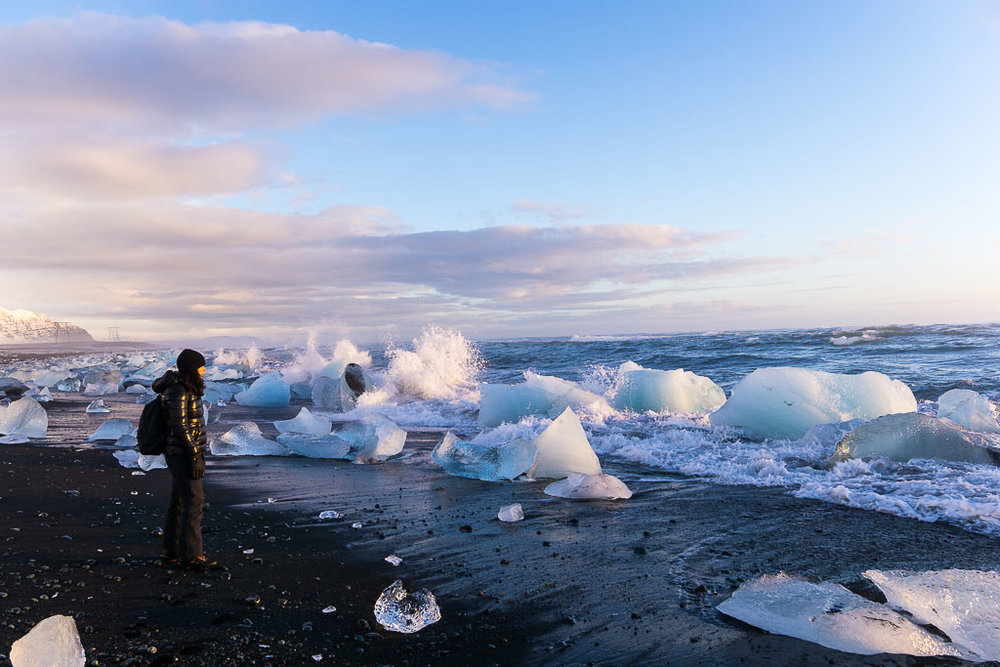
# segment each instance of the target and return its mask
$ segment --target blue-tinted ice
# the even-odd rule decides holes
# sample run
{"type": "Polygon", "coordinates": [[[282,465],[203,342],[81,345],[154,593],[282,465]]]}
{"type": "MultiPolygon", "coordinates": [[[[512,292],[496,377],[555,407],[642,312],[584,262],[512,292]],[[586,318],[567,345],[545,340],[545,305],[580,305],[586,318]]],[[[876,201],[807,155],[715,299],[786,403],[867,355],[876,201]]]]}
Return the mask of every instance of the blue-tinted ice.
{"type": "Polygon", "coordinates": [[[434,595],[428,589],[421,589],[412,593],[407,593],[402,581],[397,579],[383,591],[375,604],[374,611],[376,620],[387,630],[403,633],[414,633],[441,619],[441,614],[434,595]]]}
{"type": "Polygon", "coordinates": [[[492,446],[460,440],[449,430],[431,453],[431,458],[445,469],[451,475],[490,481],[511,480],[526,472],[536,461],[539,452],[532,442],[520,440],[507,444],[492,446]]]}

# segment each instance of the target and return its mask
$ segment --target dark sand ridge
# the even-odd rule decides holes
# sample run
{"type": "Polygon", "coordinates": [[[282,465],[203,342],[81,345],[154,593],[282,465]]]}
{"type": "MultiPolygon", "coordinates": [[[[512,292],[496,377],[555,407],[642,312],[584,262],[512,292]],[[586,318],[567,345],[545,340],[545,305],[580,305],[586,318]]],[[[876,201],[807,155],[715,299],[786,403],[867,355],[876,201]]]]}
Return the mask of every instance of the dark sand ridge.
{"type": "MultiPolygon", "coordinates": [[[[181,662],[191,664],[315,664],[310,656],[323,654],[323,664],[957,664],[956,660],[845,654],[805,642],[761,632],[720,615],[715,609],[742,581],[782,571],[858,586],[864,569],[998,569],[997,540],[945,525],[930,524],[788,496],[782,490],[721,486],[605,461],[605,470],[624,479],[636,494],[626,502],[574,502],[543,495],[544,483],[491,483],[448,476],[427,458],[440,434],[410,433],[405,458],[370,466],[296,458],[210,458],[207,483],[206,547],[230,572],[201,575],[152,567],[168,477],[164,470],[137,477],[117,464],[110,452],[41,445],[5,446],[0,482],[4,521],[0,533],[0,653],[41,619],[58,612],[76,615],[88,656],[104,664],[181,662]],[[437,595],[444,619],[413,636],[387,632],[376,624],[372,609],[379,592],[397,577],[409,588],[427,587],[437,595]],[[511,502],[521,502],[527,518],[512,525],[496,521],[497,509],[511,502]],[[343,512],[343,519],[318,521],[322,508],[343,512]],[[404,558],[399,568],[382,560],[391,553],[404,558]]],[[[137,418],[140,407],[124,396],[108,398],[115,412],[93,417],[82,412],[89,399],[61,394],[49,405],[49,444],[81,443],[106,416],[137,418]]],[[[216,436],[247,417],[263,422],[293,417],[299,409],[255,410],[231,406],[209,430],[216,436]]]]}

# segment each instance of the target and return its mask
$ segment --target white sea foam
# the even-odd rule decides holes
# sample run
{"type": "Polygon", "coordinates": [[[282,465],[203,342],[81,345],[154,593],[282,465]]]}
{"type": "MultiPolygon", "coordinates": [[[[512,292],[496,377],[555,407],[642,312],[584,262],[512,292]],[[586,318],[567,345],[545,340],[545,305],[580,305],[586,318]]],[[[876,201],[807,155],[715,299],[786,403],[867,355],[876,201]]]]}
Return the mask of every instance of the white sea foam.
{"type": "Polygon", "coordinates": [[[482,363],[479,351],[458,330],[446,329],[431,326],[425,329],[418,338],[413,340],[413,350],[392,347],[386,352],[390,360],[386,375],[397,395],[420,399],[478,399],[476,378],[481,368],[482,363]]]}

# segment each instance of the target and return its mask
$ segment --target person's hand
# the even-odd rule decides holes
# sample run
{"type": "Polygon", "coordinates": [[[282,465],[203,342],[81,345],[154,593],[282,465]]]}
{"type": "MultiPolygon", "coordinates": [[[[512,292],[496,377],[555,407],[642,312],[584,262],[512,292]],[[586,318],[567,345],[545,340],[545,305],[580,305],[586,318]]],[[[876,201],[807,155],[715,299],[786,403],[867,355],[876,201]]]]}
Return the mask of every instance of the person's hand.
{"type": "Polygon", "coordinates": [[[194,480],[198,480],[204,477],[205,473],[205,463],[204,456],[200,453],[195,455],[192,460],[191,473],[191,478],[194,480]]]}

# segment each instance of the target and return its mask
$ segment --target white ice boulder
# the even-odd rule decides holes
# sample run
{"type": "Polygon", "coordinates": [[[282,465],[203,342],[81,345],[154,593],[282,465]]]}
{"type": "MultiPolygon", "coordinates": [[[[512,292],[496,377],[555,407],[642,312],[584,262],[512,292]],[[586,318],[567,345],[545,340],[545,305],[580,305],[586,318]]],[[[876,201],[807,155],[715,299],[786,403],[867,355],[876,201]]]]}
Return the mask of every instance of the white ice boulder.
{"type": "Polygon", "coordinates": [[[386,459],[401,452],[405,444],[407,432],[399,427],[389,419],[379,414],[372,414],[359,421],[350,423],[336,434],[349,443],[351,447],[350,458],[359,463],[368,463],[386,459]]]}
{"type": "Polygon", "coordinates": [[[212,440],[210,444],[210,450],[213,455],[224,456],[286,456],[290,454],[288,448],[279,443],[264,437],[258,425],[253,422],[243,422],[217,438],[212,440]]]}
{"type": "Polygon", "coordinates": [[[938,459],[987,465],[996,465],[999,454],[985,447],[985,439],[973,432],[960,429],[941,419],[918,413],[903,413],[884,416],[863,424],[847,435],[838,444],[832,460],[841,461],[853,458],[879,457],[904,463],[912,459],[938,459]]]}
{"type": "Polygon", "coordinates": [[[844,652],[868,655],[890,653],[920,656],[947,656],[966,657],[962,649],[940,639],[884,605],[872,602],[835,583],[813,583],[785,574],[767,575],[741,585],[731,597],[717,607],[720,612],[771,633],[794,637],[844,652]]]}
{"type": "Polygon", "coordinates": [[[589,475],[578,473],[574,473],[565,479],[554,482],[545,487],[544,493],[551,496],[571,499],[590,500],[603,500],[626,499],[632,497],[632,491],[618,478],[605,473],[601,473],[589,475]]]}
{"type": "Polygon", "coordinates": [[[303,407],[294,419],[273,422],[275,426],[280,433],[293,433],[319,436],[329,434],[332,426],[330,420],[326,418],[313,415],[307,408],[303,407]]]}
{"type": "Polygon", "coordinates": [[[937,417],[946,418],[959,425],[972,431],[992,433],[1000,433],[1000,427],[994,414],[990,402],[986,397],[971,390],[953,389],[942,394],[938,400],[938,408],[937,417]]]}
{"type": "Polygon", "coordinates": [[[322,435],[310,435],[290,432],[277,435],[277,441],[296,454],[311,458],[336,459],[347,459],[351,450],[351,444],[336,435],[329,433],[322,435]]]}
{"type": "Polygon", "coordinates": [[[944,632],[952,641],[970,651],[974,660],[1000,661],[1000,573],[989,571],[951,569],[918,573],[870,570],[862,573],[880,588],[886,597],[889,606],[907,611],[919,623],[932,625],[944,632]]]}
{"type": "Polygon", "coordinates": [[[83,667],[87,661],[74,618],[69,616],[53,615],[39,622],[24,636],[13,643],[9,655],[12,667],[83,667]]]}
{"type": "Polygon", "coordinates": [[[582,388],[577,384],[560,378],[527,372],[525,383],[514,385],[480,384],[480,406],[478,422],[481,426],[496,426],[504,422],[513,423],[528,415],[540,415],[554,417],[568,408],[575,410],[586,410],[608,414],[612,410],[606,399],[582,388]]]}
{"type": "Polygon", "coordinates": [[[658,412],[686,413],[716,409],[726,401],[725,391],[710,379],[682,369],[668,371],[642,368],[631,362],[620,367],[621,381],[613,399],[614,407],[619,410],[630,410],[637,413],[641,413],[649,411],[658,412]]]}
{"type": "Polygon", "coordinates": [[[526,473],[529,478],[540,479],[561,479],[572,473],[596,474],[602,471],[598,457],[592,448],[577,416],[573,410],[566,408],[541,434],[531,441],[537,451],[536,461],[526,473]]]}
{"type": "Polygon", "coordinates": [[[797,368],[780,367],[755,370],[736,384],[728,401],[709,417],[712,427],[730,426],[742,429],[747,436],[756,439],[797,439],[803,437],[813,426],[840,422],[858,418],[869,420],[888,414],[915,412],[917,407],[912,391],[903,383],[876,372],[867,372],[857,375],[838,374],[797,368]]]}
{"type": "Polygon", "coordinates": [[[117,441],[124,435],[135,435],[135,431],[132,426],[131,422],[127,419],[121,418],[111,418],[102,422],[96,431],[88,437],[88,442],[113,442],[117,441]]]}
{"type": "Polygon", "coordinates": [[[274,372],[257,379],[247,390],[235,394],[235,399],[241,406],[273,408],[288,407],[291,395],[289,385],[283,381],[280,373],[274,372]]]}
{"type": "Polygon", "coordinates": [[[47,412],[37,401],[28,396],[24,396],[5,407],[0,405],[0,435],[21,436],[32,438],[44,438],[47,432],[48,422],[47,412]]]}
{"type": "Polygon", "coordinates": [[[511,480],[526,472],[535,462],[538,456],[538,450],[534,444],[521,440],[511,443],[492,446],[461,440],[449,430],[431,453],[431,458],[451,475],[490,481],[511,480]]]}

